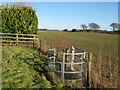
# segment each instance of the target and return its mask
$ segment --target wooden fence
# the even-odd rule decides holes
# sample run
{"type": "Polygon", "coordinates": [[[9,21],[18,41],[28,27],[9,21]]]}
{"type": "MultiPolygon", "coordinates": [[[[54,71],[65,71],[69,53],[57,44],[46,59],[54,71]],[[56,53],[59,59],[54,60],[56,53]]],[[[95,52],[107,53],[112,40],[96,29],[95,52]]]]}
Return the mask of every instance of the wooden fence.
{"type": "Polygon", "coordinates": [[[11,45],[14,46],[12,45],[21,46],[32,46],[33,48],[37,47],[37,43],[38,39],[37,35],[29,34],[20,34],[6,33],[0,33],[0,43],[2,43],[3,47],[5,45],[9,45],[7,46],[11,45]]]}

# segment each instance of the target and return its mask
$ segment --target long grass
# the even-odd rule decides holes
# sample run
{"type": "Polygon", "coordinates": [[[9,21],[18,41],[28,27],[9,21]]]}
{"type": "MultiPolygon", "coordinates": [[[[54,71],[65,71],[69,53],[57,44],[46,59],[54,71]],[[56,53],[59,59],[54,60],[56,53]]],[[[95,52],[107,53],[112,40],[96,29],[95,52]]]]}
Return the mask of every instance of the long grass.
{"type": "MultiPolygon", "coordinates": [[[[61,49],[68,48],[72,46],[72,45],[77,47],[82,48],[86,51],[88,52],[92,52],[93,53],[93,57],[92,68],[94,72],[94,74],[93,72],[94,79],[96,75],[97,77],[95,78],[97,78],[95,82],[98,83],[104,86],[105,87],[117,87],[118,85],[118,35],[116,34],[105,34],[101,33],[85,32],[71,32],[53,31],[44,32],[39,32],[38,35],[39,39],[43,39],[42,40],[47,42],[48,45],[51,45],[52,48],[61,49]],[[97,82],[98,77],[102,77],[100,81],[101,82],[97,82]],[[102,82],[104,83],[99,83],[102,82]]],[[[96,84],[96,87],[100,87],[98,86],[100,85],[96,84]]]]}

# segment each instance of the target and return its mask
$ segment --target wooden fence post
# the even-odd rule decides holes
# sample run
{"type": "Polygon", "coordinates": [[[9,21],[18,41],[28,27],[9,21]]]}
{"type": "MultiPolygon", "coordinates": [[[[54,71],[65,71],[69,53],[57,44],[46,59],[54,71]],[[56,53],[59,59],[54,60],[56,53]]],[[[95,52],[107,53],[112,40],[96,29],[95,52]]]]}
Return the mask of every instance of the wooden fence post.
{"type": "Polygon", "coordinates": [[[88,53],[88,57],[87,66],[87,87],[91,87],[91,75],[92,77],[91,72],[92,59],[92,53],[88,53]]]}
{"type": "MultiPolygon", "coordinates": [[[[58,52],[59,52],[58,47],[57,45],[56,52],[58,52]]],[[[58,53],[56,55],[57,59],[58,57],[58,53]]]]}
{"type": "Polygon", "coordinates": [[[36,44],[37,50],[39,48],[39,44],[38,37],[36,37],[36,44]]]}
{"type": "Polygon", "coordinates": [[[18,45],[18,34],[16,34],[16,45],[18,45]]]}
{"type": "Polygon", "coordinates": [[[33,48],[35,48],[35,36],[33,36],[33,48]]]}
{"type": "MultiPolygon", "coordinates": [[[[65,58],[66,62],[69,62],[69,56],[67,54],[65,58]]],[[[70,51],[69,47],[68,49],[66,49],[65,53],[69,53],[70,51]]],[[[69,68],[71,66],[68,64],[66,64],[66,68],[69,68]]]]}
{"type": "Polygon", "coordinates": [[[42,48],[43,50],[41,51],[45,52],[45,41],[43,39],[42,44],[42,48]]]}

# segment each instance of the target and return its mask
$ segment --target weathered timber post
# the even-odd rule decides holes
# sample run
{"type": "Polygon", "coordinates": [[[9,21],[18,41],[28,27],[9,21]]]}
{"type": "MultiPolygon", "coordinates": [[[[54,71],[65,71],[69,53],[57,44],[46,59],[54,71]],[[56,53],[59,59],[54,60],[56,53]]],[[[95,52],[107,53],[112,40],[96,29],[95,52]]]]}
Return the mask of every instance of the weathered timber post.
{"type": "Polygon", "coordinates": [[[36,46],[38,50],[39,46],[38,35],[36,38],[36,46]]]}
{"type": "MultiPolygon", "coordinates": [[[[60,51],[58,49],[58,47],[57,45],[56,52],[60,51]]],[[[58,52],[56,55],[57,59],[58,57],[58,52]]]]}
{"type": "Polygon", "coordinates": [[[34,39],[33,44],[33,48],[35,48],[35,39],[36,39],[34,35],[33,37],[33,41],[34,39]]]}
{"type": "Polygon", "coordinates": [[[45,43],[46,43],[44,39],[43,41],[43,45],[42,49],[43,47],[43,51],[45,54],[45,43]]]}
{"type": "Polygon", "coordinates": [[[16,34],[16,45],[18,45],[18,34],[16,34]]]}
{"type": "Polygon", "coordinates": [[[88,73],[88,68],[89,70],[88,66],[88,61],[89,63],[88,59],[89,61],[88,57],[88,53],[86,53],[86,67],[85,80],[85,86],[88,87],[89,86],[88,73]]]}
{"type": "MultiPolygon", "coordinates": [[[[67,54],[65,58],[66,62],[69,62],[69,56],[67,54]]],[[[68,49],[66,49],[65,53],[69,53],[70,51],[69,47],[68,49]]],[[[66,68],[70,68],[70,65],[68,64],[66,64],[66,68]]]]}
{"type": "Polygon", "coordinates": [[[90,87],[91,87],[91,75],[92,77],[91,72],[92,59],[92,53],[88,53],[88,57],[87,66],[87,86],[90,87]]]}

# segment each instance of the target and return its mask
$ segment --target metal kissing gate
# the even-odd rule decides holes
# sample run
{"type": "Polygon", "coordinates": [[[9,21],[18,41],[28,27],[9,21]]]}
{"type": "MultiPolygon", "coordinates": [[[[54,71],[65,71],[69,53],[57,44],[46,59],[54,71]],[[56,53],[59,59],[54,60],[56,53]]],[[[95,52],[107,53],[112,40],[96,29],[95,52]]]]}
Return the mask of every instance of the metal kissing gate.
{"type": "Polygon", "coordinates": [[[49,59],[48,68],[49,66],[49,71],[53,71],[54,72],[63,78],[63,80],[83,80],[85,79],[86,71],[87,67],[86,69],[86,52],[83,50],[79,48],[77,48],[73,46],[71,46],[73,47],[65,50],[67,51],[61,52],[56,52],[56,49],[49,49],[50,54],[51,52],[49,59]]]}

